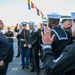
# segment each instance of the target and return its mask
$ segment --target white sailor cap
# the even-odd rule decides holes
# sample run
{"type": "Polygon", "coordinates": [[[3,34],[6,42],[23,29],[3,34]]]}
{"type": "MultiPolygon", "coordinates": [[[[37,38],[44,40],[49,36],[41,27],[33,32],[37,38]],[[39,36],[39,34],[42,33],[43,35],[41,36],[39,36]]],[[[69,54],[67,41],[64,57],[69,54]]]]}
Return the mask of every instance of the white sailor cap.
{"type": "Polygon", "coordinates": [[[23,26],[26,26],[27,24],[27,22],[21,22],[22,27],[23,26]]]}
{"type": "Polygon", "coordinates": [[[44,23],[43,22],[39,22],[39,24],[43,25],[44,23]]]}
{"type": "Polygon", "coordinates": [[[34,22],[33,21],[29,21],[28,24],[30,25],[34,25],[34,22]]]}
{"type": "Polygon", "coordinates": [[[60,19],[61,17],[62,16],[56,13],[50,13],[52,14],[47,14],[48,18],[55,19],[60,19]]]}
{"type": "Polygon", "coordinates": [[[75,12],[72,12],[71,15],[72,20],[74,20],[75,18],[75,12]]]}
{"type": "Polygon", "coordinates": [[[19,24],[19,26],[22,26],[22,24],[19,24]]]}

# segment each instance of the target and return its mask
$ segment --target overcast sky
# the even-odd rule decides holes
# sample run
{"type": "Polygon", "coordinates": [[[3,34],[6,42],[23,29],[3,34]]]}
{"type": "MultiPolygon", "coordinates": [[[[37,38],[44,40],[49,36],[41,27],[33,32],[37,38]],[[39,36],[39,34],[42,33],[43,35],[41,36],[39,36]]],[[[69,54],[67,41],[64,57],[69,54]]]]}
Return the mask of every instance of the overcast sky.
{"type": "MultiPolygon", "coordinates": [[[[21,22],[24,21],[28,21],[32,20],[32,21],[36,22],[37,25],[40,21],[41,21],[43,20],[39,17],[41,16],[37,16],[36,11],[36,9],[35,8],[30,10],[28,10],[28,5],[27,0],[0,0],[0,19],[2,19],[5,25],[16,25],[16,24],[21,22]]],[[[46,18],[46,15],[53,12],[63,15],[71,15],[71,12],[75,12],[75,0],[31,0],[35,5],[44,15],[46,18]]]]}

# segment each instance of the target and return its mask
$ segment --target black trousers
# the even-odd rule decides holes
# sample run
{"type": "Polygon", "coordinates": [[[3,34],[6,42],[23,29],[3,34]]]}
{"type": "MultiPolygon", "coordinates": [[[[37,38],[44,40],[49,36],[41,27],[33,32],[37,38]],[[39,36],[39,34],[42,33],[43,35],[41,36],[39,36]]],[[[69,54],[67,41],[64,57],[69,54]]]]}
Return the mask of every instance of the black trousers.
{"type": "Polygon", "coordinates": [[[0,75],[6,75],[7,72],[8,64],[4,64],[4,66],[0,66],[0,75]]]}
{"type": "Polygon", "coordinates": [[[39,71],[39,59],[38,52],[38,48],[36,47],[29,49],[29,55],[30,61],[30,65],[35,71],[39,71]]]}
{"type": "Polygon", "coordinates": [[[18,51],[17,56],[20,56],[20,37],[18,40],[18,51]]]}

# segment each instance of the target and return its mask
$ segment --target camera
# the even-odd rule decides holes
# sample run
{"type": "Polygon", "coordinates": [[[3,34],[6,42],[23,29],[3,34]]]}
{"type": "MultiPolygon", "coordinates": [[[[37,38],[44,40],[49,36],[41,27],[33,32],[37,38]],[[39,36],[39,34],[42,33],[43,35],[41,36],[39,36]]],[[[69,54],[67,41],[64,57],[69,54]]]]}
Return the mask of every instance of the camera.
{"type": "Polygon", "coordinates": [[[45,26],[47,26],[47,24],[42,24],[45,26]]]}

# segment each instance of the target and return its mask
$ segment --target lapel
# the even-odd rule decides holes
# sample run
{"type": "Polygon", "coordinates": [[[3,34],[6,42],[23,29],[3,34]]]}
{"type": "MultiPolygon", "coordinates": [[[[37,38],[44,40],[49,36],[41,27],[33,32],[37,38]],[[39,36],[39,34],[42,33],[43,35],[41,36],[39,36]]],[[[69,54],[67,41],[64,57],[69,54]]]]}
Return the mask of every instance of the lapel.
{"type": "Polygon", "coordinates": [[[31,39],[33,35],[33,30],[31,33],[30,30],[28,35],[31,39]]]}
{"type": "Polygon", "coordinates": [[[6,38],[2,32],[0,34],[0,40],[4,42],[7,42],[8,44],[8,39],[6,38]]]}

